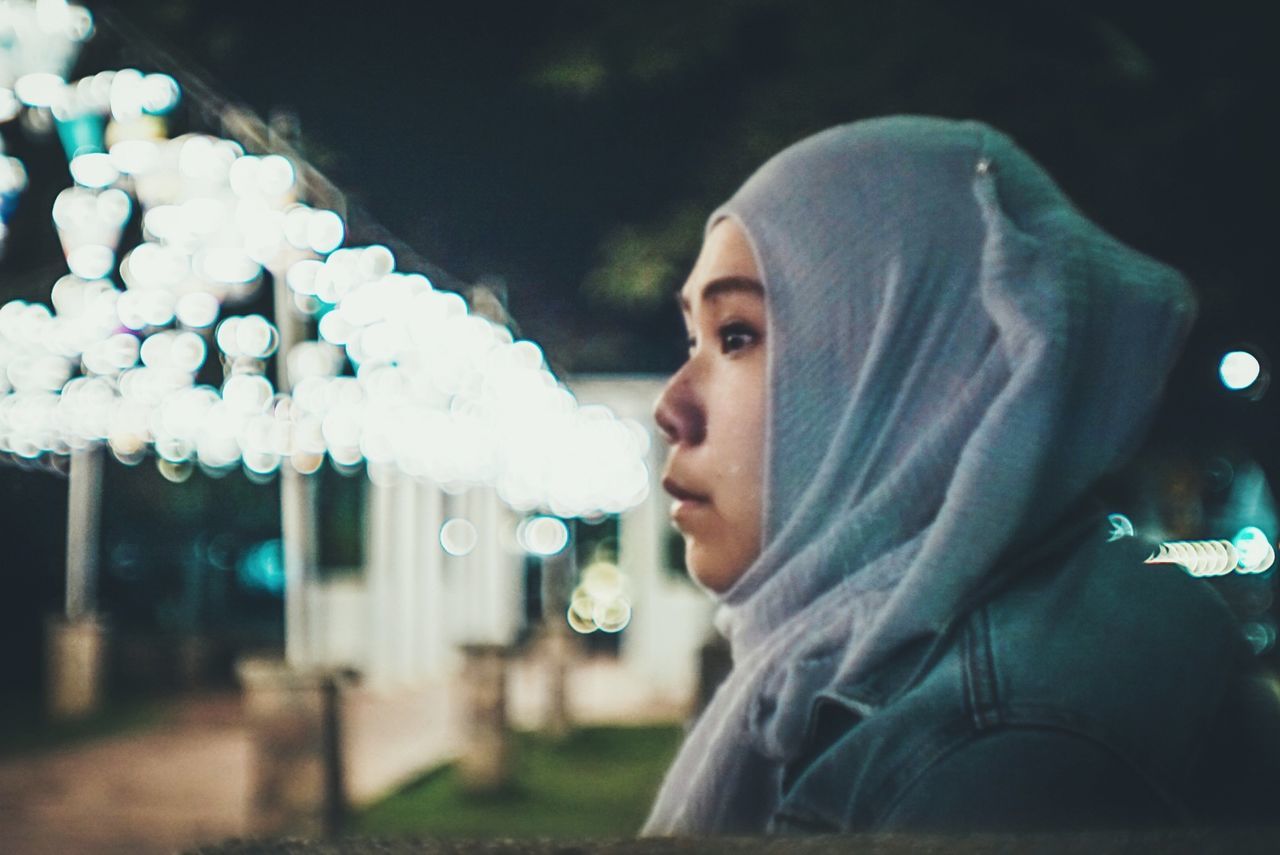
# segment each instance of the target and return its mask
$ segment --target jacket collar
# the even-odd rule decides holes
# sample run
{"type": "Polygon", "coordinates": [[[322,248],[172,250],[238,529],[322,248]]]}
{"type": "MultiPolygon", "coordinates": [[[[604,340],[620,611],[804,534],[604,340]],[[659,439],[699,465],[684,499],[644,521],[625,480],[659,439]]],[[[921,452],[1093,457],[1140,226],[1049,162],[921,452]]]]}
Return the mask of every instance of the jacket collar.
{"type": "Polygon", "coordinates": [[[965,599],[936,632],[919,636],[903,645],[883,666],[842,685],[836,684],[819,695],[817,700],[837,703],[861,720],[887,705],[921,681],[952,641],[957,631],[974,611],[993,599],[1017,581],[1038,568],[1057,565],[1066,558],[1089,536],[1097,536],[1103,529],[1104,506],[1096,494],[1090,492],[1069,509],[1047,535],[1015,543],[996,564],[984,583],[965,599]]]}

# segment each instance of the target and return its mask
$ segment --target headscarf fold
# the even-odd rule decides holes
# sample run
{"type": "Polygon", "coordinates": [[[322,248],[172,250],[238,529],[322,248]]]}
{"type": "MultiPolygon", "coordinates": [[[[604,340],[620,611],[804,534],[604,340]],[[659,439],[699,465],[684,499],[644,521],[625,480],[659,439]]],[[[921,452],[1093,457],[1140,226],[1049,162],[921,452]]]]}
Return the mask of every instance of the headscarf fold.
{"type": "Polygon", "coordinates": [[[1181,275],[1113,239],[1079,212],[1037,164],[1004,135],[982,124],[919,117],[890,117],[832,128],[790,147],[764,164],[707,223],[733,218],[747,235],[762,277],[768,310],[769,384],[762,554],[721,597],[715,623],[731,643],[734,667],[681,747],[643,831],[647,834],[758,832],[779,803],[782,767],[798,753],[815,697],[870,673],[909,643],[936,636],[990,574],[1002,553],[1043,536],[1098,478],[1135,450],[1194,314],[1194,299],[1181,275]]]}

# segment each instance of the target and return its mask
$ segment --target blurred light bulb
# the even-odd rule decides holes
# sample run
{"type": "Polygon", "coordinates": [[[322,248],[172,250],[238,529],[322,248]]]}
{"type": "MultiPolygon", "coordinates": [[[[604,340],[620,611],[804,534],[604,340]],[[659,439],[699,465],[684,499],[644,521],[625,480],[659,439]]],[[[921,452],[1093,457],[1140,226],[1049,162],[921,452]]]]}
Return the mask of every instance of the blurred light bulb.
{"type": "Polygon", "coordinates": [[[337,213],[327,210],[314,210],[307,219],[306,230],[306,242],[310,249],[319,254],[326,255],[333,252],[341,246],[345,236],[345,226],[341,218],[337,213]]]}
{"type": "Polygon", "coordinates": [[[175,313],[178,321],[184,326],[194,329],[202,329],[211,326],[216,319],[220,308],[218,301],[212,294],[202,291],[196,291],[185,294],[179,299],[175,307],[175,313]]]}
{"type": "Polygon", "coordinates": [[[1247,389],[1259,380],[1262,368],[1258,358],[1247,351],[1237,350],[1229,352],[1223,356],[1219,368],[1219,375],[1224,386],[1233,391],[1241,391],[1247,389]]]}
{"type": "Polygon", "coordinates": [[[568,528],[560,518],[545,516],[536,516],[522,522],[517,531],[518,542],[526,551],[536,555],[551,556],[558,554],[567,546],[569,539],[568,528]]]}
{"type": "Polygon", "coordinates": [[[464,556],[473,551],[478,541],[478,535],[473,524],[466,519],[454,518],[445,522],[441,527],[439,536],[441,545],[445,552],[454,556],[464,556]]]}
{"type": "Polygon", "coordinates": [[[1248,526],[1240,530],[1233,539],[1232,543],[1238,554],[1237,572],[1249,574],[1266,572],[1275,562],[1274,548],[1264,532],[1255,526],[1248,526]]]}
{"type": "Polygon", "coordinates": [[[119,178],[119,173],[110,155],[104,152],[86,152],[75,156],[69,161],[69,170],[72,178],[79,185],[93,189],[106,188],[119,178]]]}
{"type": "Polygon", "coordinates": [[[592,614],[593,620],[602,631],[612,633],[620,632],[629,624],[632,612],[630,604],[625,598],[616,597],[608,601],[596,601],[592,614]]]}
{"type": "Polygon", "coordinates": [[[45,108],[51,107],[57,102],[66,86],[66,82],[59,75],[47,72],[33,72],[21,76],[15,81],[13,90],[19,100],[30,107],[45,108]]]}

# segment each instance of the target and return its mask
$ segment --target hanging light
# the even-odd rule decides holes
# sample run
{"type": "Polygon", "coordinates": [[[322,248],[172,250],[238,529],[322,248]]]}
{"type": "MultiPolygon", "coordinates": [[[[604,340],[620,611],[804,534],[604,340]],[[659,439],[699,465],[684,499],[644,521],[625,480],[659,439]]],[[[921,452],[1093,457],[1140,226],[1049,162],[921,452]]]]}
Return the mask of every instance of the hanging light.
{"type": "Polygon", "coordinates": [[[98,192],[81,187],[72,187],[63,191],[56,197],[53,208],[53,220],[71,273],[86,279],[98,279],[107,276],[115,266],[115,252],[131,211],[131,201],[125,193],[117,189],[109,189],[98,192]]]}
{"type": "Polygon", "coordinates": [[[93,34],[93,17],[84,7],[69,4],[63,0],[36,0],[36,2],[12,2],[3,4],[7,25],[11,33],[5,48],[7,64],[12,80],[12,88],[18,99],[28,107],[42,109],[51,107],[58,98],[83,44],[93,34]]]}

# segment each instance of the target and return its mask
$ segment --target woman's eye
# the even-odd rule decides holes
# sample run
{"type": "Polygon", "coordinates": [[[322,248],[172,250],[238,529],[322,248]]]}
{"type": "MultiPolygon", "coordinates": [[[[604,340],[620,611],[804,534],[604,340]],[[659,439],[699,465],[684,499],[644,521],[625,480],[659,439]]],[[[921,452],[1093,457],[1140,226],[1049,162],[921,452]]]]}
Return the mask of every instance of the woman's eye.
{"type": "Polygon", "coordinates": [[[722,352],[729,353],[740,350],[755,344],[758,340],[758,334],[752,326],[741,322],[735,322],[723,326],[718,330],[722,352]]]}

